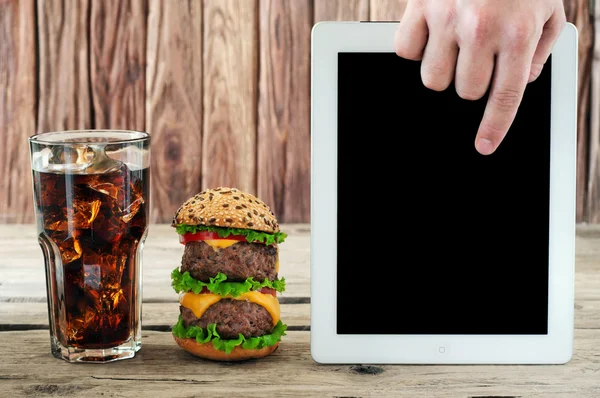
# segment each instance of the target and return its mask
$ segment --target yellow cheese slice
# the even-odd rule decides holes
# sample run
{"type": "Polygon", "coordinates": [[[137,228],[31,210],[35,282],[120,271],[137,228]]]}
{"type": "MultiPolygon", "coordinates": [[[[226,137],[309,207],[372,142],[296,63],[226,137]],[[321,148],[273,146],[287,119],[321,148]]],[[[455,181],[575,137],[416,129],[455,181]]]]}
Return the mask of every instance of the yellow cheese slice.
{"type": "Polygon", "coordinates": [[[216,251],[220,249],[229,247],[235,244],[241,242],[237,240],[225,239],[215,239],[213,240],[204,240],[204,242],[210,246],[216,251]]]}
{"type": "Polygon", "coordinates": [[[262,306],[268,311],[272,318],[274,326],[280,319],[280,305],[277,297],[268,294],[264,294],[257,291],[251,291],[236,297],[227,296],[223,297],[219,295],[210,293],[205,294],[185,293],[180,296],[180,303],[182,306],[191,310],[197,318],[200,318],[209,307],[224,298],[238,300],[246,300],[262,306]]]}

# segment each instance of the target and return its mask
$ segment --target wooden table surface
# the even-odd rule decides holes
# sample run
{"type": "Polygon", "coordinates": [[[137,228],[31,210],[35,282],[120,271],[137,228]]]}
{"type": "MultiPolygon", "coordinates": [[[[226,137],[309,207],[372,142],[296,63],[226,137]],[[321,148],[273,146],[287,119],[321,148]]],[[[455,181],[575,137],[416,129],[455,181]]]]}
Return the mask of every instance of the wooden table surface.
{"type": "Polygon", "coordinates": [[[170,287],[170,272],[179,264],[183,250],[173,229],[166,225],[152,225],[144,250],[143,288],[143,347],[133,359],[104,364],[71,364],[55,358],[50,353],[43,262],[34,227],[30,225],[0,225],[0,397],[34,396],[175,397],[235,395],[241,397],[296,396],[364,397],[369,396],[445,397],[600,397],[600,226],[578,226],[576,247],[575,344],[573,359],[567,365],[523,366],[487,366],[385,365],[381,366],[345,365],[319,365],[310,357],[309,262],[310,225],[283,225],[282,230],[290,235],[280,247],[280,275],[286,278],[287,290],[280,295],[283,321],[290,326],[276,353],[264,359],[232,364],[207,361],[192,356],[177,347],[169,330],[178,318],[177,294],[170,287]]]}

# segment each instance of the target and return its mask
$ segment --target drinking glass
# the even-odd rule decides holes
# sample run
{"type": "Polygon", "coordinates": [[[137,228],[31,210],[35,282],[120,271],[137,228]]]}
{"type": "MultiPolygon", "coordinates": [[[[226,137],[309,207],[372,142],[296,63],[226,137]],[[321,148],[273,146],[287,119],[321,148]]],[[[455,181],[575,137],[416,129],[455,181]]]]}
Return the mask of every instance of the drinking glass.
{"type": "Polygon", "coordinates": [[[38,239],[44,256],[51,349],[53,356],[72,362],[107,362],[134,357],[136,352],[141,348],[142,252],[148,229],[150,138],[145,132],[103,130],[78,130],[43,133],[29,137],[35,211],[38,239]]]}

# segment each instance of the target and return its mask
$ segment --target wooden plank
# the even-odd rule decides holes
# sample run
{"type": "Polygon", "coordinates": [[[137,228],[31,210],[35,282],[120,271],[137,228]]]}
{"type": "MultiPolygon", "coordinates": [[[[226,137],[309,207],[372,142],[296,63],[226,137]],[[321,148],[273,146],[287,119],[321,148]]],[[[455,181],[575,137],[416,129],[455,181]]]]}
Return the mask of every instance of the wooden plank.
{"type": "Polygon", "coordinates": [[[308,0],[300,0],[291,2],[287,0],[260,0],[260,68],[258,110],[258,173],[257,184],[258,196],[264,201],[269,204],[281,223],[307,222],[310,218],[310,37],[312,23],[312,2],[308,0]]]}
{"type": "Polygon", "coordinates": [[[174,2],[167,2],[159,0],[150,0],[149,5],[147,50],[146,109],[146,126],[152,137],[151,196],[151,206],[150,219],[158,223],[169,223],[180,205],[189,197],[200,191],[202,168],[202,116],[203,112],[202,97],[202,5],[200,1],[192,0],[178,0],[174,2]]]}
{"type": "Polygon", "coordinates": [[[200,390],[204,396],[220,396],[224,394],[248,397],[282,396],[323,397],[339,396],[354,397],[443,397],[447,398],[484,397],[560,397],[597,398],[600,393],[598,378],[600,367],[600,358],[597,354],[600,330],[576,330],[574,356],[568,364],[553,366],[538,366],[490,365],[468,366],[337,365],[319,365],[310,357],[310,333],[303,331],[289,331],[274,353],[263,359],[231,364],[202,360],[187,353],[177,346],[169,332],[145,331],[142,335],[143,346],[135,358],[117,362],[104,366],[74,366],[51,356],[47,331],[1,332],[0,347],[4,359],[0,362],[0,396],[40,395],[45,394],[85,397],[102,394],[124,397],[157,396],[197,396],[200,390]]]}
{"type": "MultiPolygon", "coordinates": [[[[39,301],[45,299],[45,287],[42,255],[37,243],[37,237],[34,225],[0,225],[0,301],[39,301]]],[[[179,243],[175,231],[168,225],[150,225],[149,235],[144,248],[144,300],[172,302],[176,301],[176,296],[170,286],[170,272],[178,266],[183,252],[183,246],[179,243]]],[[[281,229],[290,235],[280,247],[281,270],[280,274],[286,278],[288,288],[282,297],[291,299],[310,296],[310,229],[308,224],[282,224],[281,229]]],[[[576,302],[600,299],[600,225],[579,225],[577,229],[575,266],[576,274],[576,302]]]]}
{"type": "Polygon", "coordinates": [[[369,20],[369,0],[314,0],[314,22],[325,21],[332,21],[336,20],[343,21],[350,21],[369,20]]]}
{"type": "Polygon", "coordinates": [[[143,131],[145,127],[145,78],[146,56],[146,0],[105,0],[91,2],[90,39],[91,87],[93,102],[95,128],[108,129],[123,129],[143,131]]]}
{"type": "Polygon", "coordinates": [[[258,60],[258,15],[257,0],[205,0],[204,5],[204,82],[204,103],[203,174],[202,187],[207,188],[222,186],[234,187],[256,194],[256,139],[258,60]]]}
{"type": "MultiPolygon", "coordinates": [[[[0,331],[13,329],[21,325],[19,330],[27,328],[39,328],[48,326],[47,307],[46,302],[24,303],[6,303],[0,302],[0,331]]],[[[143,303],[142,322],[144,329],[161,327],[167,329],[177,322],[177,317],[179,313],[179,305],[176,301],[168,303],[143,303]]],[[[281,320],[290,327],[297,328],[308,328],[310,324],[310,304],[281,304],[281,320]]],[[[600,328],[600,314],[596,314],[585,323],[586,328],[600,328]]],[[[600,310],[600,302],[590,302],[586,304],[587,309],[581,308],[580,312],[588,314],[593,309],[600,310]]]]}
{"type": "MultiPolygon", "coordinates": [[[[42,253],[37,241],[34,225],[25,225],[14,227],[0,225],[0,301],[43,301],[46,296],[42,253]]],[[[178,236],[173,228],[166,224],[150,226],[143,254],[143,281],[144,285],[143,294],[144,301],[176,302],[178,297],[170,285],[170,274],[180,263],[184,248],[178,241],[178,236]]],[[[281,230],[290,234],[284,243],[280,244],[280,275],[286,278],[287,288],[281,295],[282,300],[290,300],[301,297],[309,297],[310,291],[309,267],[310,253],[310,235],[307,227],[301,224],[297,225],[281,225],[281,230]]]]}
{"type": "MultiPolygon", "coordinates": [[[[42,255],[37,243],[35,226],[31,225],[6,226],[0,226],[0,302],[14,301],[41,302],[45,300],[45,286],[42,255]]],[[[178,241],[175,231],[168,225],[151,225],[144,249],[144,302],[176,302],[177,296],[170,287],[170,272],[178,266],[183,252],[183,247],[178,241]]],[[[310,297],[310,230],[308,224],[282,224],[281,229],[290,235],[280,247],[281,275],[287,280],[287,290],[281,296],[282,301],[298,301],[298,299],[310,297]]],[[[588,301],[600,301],[600,226],[580,225],[577,230],[575,267],[576,271],[575,282],[575,303],[586,308],[588,301]]]]}
{"type": "Polygon", "coordinates": [[[588,188],[588,179],[594,177],[589,174],[589,142],[590,86],[591,66],[593,43],[593,25],[591,24],[589,0],[564,0],[565,9],[568,21],[576,25],[578,29],[579,43],[579,53],[578,98],[578,126],[577,167],[576,218],[577,222],[587,221],[589,217],[588,208],[586,201],[588,188]]]}
{"type": "MultiPolygon", "coordinates": [[[[47,315],[47,304],[43,302],[0,302],[0,330],[7,329],[9,325],[20,325],[47,326],[48,322],[47,315]]],[[[143,327],[169,327],[175,322],[178,311],[178,303],[174,301],[166,303],[143,302],[143,327]]],[[[575,329],[600,329],[600,299],[576,299],[575,306],[575,329]]],[[[310,304],[306,303],[296,304],[289,304],[281,303],[281,320],[289,326],[300,327],[308,327],[310,323],[310,304]]]]}
{"type": "Polygon", "coordinates": [[[370,21],[400,21],[405,9],[408,0],[370,0],[370,21]]]}
{"type": "Polygon", "coordinates": [[[600,0],[595,0],[593,24],[594,36],[594,46],[591,69],[591,95],[590,114],[589,165],[590,169],[587,181],[587,214],[586,221],[595,224],[600,223],[600,118],[600,0]]]}
{"type": "Polygon", "coordinates": [[[13,223],[32,222],[34,218],[31,190],[31,172],[27,137],[34,134],[36,129],[36,39],[34,34],[35,28],[35,6],[33,0],[12,0],[0,2],[0,88],[0,130],[2,137],[2,144],[0,148],[0,223],[13,223]]]}
{"type": "Polygon", "coordinates": [[[70,129],[85,129],[92,128],[89,71],[89,0],[83,0],[69,3],[45,0],[38,0],[37,5],[38,39],[39,47],[39,87],[37,132],[43,132],[70,129]]]}

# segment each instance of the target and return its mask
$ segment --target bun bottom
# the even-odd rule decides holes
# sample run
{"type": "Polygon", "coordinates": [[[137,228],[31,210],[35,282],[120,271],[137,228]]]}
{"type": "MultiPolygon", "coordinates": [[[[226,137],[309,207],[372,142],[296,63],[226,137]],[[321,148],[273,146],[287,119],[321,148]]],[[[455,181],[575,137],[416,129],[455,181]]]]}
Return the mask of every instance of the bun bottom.
{"type": "Polygon", "coordinates": [[[277,349],[279,342],[275,345],[258,349],[244,349],[240,346],[235,347],[233,351],[227,354],[223,351],[215,349],[211,342],[200,344],[195,339],[189,338],[181,338],[174,336],[173,337],[178,345],[186,351],[198,357],[218,361],[241,361],[251,359],[256,359],[265,357],[269,355],[277,349]]]}

